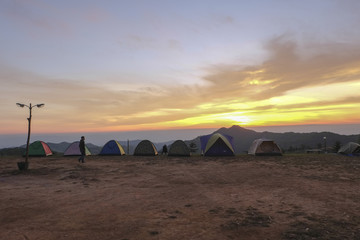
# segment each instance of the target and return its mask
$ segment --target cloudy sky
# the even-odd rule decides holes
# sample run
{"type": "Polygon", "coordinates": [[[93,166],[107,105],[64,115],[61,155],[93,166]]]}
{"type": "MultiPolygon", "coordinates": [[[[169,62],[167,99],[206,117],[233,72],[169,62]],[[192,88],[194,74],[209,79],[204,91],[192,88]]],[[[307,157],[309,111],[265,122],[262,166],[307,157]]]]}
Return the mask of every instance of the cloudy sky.
{"type": "MultiPolygon", "coordinates": [[[[340,126],[360,123],[360,1],[354,0],[299,1],[295,0],[257,0],[251,1],[229,0],[152,0],[0,0],[0,7],[0,111],[0,134],[27,133],[28,110],[16,107],[15,103],[45,103],[45,108],[33,109],[33,133],[101,132],[229,127],[234,124],[246,127],[253,127],[319,124],[340,126]]],[[[354,135],[360,131],[354,128],[354,135]]]]}

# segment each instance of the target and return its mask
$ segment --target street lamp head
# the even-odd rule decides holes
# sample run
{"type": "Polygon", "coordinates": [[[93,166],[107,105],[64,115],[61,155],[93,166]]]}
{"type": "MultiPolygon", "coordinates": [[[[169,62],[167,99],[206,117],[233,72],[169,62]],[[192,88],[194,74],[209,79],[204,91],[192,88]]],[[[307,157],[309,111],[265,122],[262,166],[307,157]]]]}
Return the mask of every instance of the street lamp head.
{"type": "Polygon", "coordinates": [[[23,108],[25,105],[26,104],[16,103],[16,105],[23,108]]]}
{"type": "Polygon", "coordinates": [[[39,108],[43,107],[45,104],[41,103],[43,104],[37,104],[36,106],[39,108]]]}

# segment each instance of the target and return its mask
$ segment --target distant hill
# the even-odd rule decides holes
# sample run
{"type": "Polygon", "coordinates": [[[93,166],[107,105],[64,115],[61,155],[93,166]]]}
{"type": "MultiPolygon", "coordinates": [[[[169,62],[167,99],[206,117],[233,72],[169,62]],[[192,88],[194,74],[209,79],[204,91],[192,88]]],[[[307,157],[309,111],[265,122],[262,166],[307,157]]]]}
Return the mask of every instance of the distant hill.
{"type": "MultiPolygon", "coordinates": [[[[282,149],[286,152],[291,152],[295,151],[302,152],[307,149],[324,148],[324,137],[326,137],[327,148],[330,149],[335,146],[335,143],[338,142],[343,145],[349,142],[359,142],[360,138],[360,134],[354,135],[342,135],[329,132],[296,133],[294,132],[279,133],[267,132],[258,132],[235,125],[229,128],[223,127],[212,133],[220,133],[233,137],[233,141],[236,154],[244,153],[247,152],[250,146],[255,139],[264,138],[275,140],[282,149]]],[[[51,143],[47,143],[53,152],[63,153],[71,143],[66,142],[56,143],[51,143]]],[[[132,155],[136,147],[141,140],[133,140],[129,142],[129,147],[127,141],[119,141],[119,142],[127,153],[129,148],[130,155],[132,155]]],[[[7,155],[22,153],[26,145],[24,145],[17,148],[0,149],[0,154],[7,155]]],[[[195,144],[196,146],[196,153],[200,153],[200,136],[199,136],[191,140],[185,140],[186,145],[195,144]]],[[[98,146],[91,143],[85,143],[93,155],[95,155],[100,153],[102,146],[98,146]]],[[[153,143],[160,153],[163,145],[171,145],[176,139],[172,141],[153,143]]]]}
{"type": "MultiPolygon", "coordinates": [[[[254,140],[260,138],[265,138],[275,140],[285,152],[298,151],[303,151],[306,149],[312,149],[324,147],[324,137],[326,137],[327,148],[329,149],[334,146],[336,142],[340,142],[343,145],[349,142],[359,142],[359,135],[342,135],[329,132],[298,133],[292,132],[280,133],[266,132],[258,132],[235,125],[229,128],[223,127],[212,133],[219,133],[231,136],[233,139],[236,154],[245,153],[247,151],[254,140]]],[[[64,142],[60,143],[47,143],[53,151],[63,153],[69,145],[71,143],[64,142]]],[[[92,154],[99,154],[103,146],[97,146],[90,143],[86,143],[92,154]]],[[[198,148],[196,152],[200,154],[200,136],[191,140],[184,140],[188,147],[191,143],[195,143],[198,148]]],[[[129,151],[132,155],[136,147],[141,140],[133,140],[129,142],[129,151]]],[[[163,146],[164,145],[171,145],[176,139],[172,141],[155,143],[154,144],[160,153],[163,146]]],[[[126,153],[127,151],[127,141],[118,141],[123,147],[126,153]]]]}
{"type": "Polygon", "coordinates": [[[236,153],[243,153],[247,151],[254,140],[260,138],[265,138],[275,140],[282,149],[286,151],[299,150],[311,149],[315,148],[324,147],[324,137],[326,137],[326,143],[328,148],[333,147],[337,141],[343,145],[351,141],[356,143],[359,139],[359,135],[342,135],[329,132],[298,133],[290,132],[282,133],[262,132],[258,132],[244,128],[235,125],[229,128],[221,128],[214,132],[228,135],[234,137],[234,145],[236,153]]]}

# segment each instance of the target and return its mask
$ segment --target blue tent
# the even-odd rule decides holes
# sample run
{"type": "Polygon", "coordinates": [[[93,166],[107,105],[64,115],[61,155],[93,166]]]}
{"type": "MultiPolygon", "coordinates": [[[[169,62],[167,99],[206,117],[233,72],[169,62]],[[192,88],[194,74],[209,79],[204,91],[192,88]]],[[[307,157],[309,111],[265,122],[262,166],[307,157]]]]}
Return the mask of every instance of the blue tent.
{"type": "Polygon", "coordinates": [[[125,155],[125,152],[122,146],[115,140],[110,140],[104,145],[99,155],[125,155]]]}
{"type": "Polygon", "coordinates": [[[206,156],[234,156],[233,138],[232,137],[227,135],[223,135],[219,133],[215,133],[215,134],[206,135],[200,137],[201,145],[201,152],[206,156]]]}

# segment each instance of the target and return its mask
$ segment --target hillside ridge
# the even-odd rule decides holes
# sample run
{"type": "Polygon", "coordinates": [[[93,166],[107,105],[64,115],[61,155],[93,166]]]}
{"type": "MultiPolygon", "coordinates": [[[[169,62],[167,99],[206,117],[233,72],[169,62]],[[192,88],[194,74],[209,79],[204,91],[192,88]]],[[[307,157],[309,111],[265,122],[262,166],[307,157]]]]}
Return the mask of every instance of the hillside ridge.
{"type": "MultiPolygon", "coordinates": [[[[337,134],[332,132],[321,132],[301,133],[293,132],[277,133],[265,131],[263,132],[259,132],[236,125],[234,125],[228,128],[222,127],[209,134],[218,133],[232,137],[235,151],[238,154],[247,152],[250,146],[255,139],[264,138],[274,140],[285,151],[301,151],[307,149],[323,148],[325,144],[324,136],[326,139],[326,144],[329,149],[334,146],[337,142],[343,145],[349,142],[360,142],[360,134],[346,135],[337,134]]],[[[54,152],[63,153],[71,143],[63,141],[59,143],[46,142],[54,152]]],[[[101,151],[102,147],[91,143],[86,143],[92,154],[97,154],[101,151]]],[[[177,139],[175,137],[172,141],[162,142],[153,142],[159,152],[164,144],[169,145],[177,139]]],[[[129,143],[129,152],[132,153],[137,145],[142,140],[131,140],[129,143]]],[[[200,136],[196,137],[196,138],[188,140],[184,140],[187,144],[194,143],[200,148],[200,136]]],[[[123,141],[117,140],[124,148],[127,153],[127,141],[123,141]]],[[[19,147],[21,148],[25,148],[25,144],[19,147]]]]}
{"type": "Polygon", "coordinates": [[[241,153],[246,152],[254,140],[261,138],[271,139],[277,142],[283,150],[289,151],[298,149],[299,150],[318,148],[324,147],[326,141],[327,148],[330,148],[334,146],[336,142],[338,142],[343,145],[349,142],[358,142],[360,139],[360,134],[347,135],[343,135],[330,132],[322,132],[300,133],[291,132],[279,133],[270,132],[266,131],[262,132],[257,132],[253,130],[247,129],[237,125],[235,125],[229,128],[221,128],[214,132],[219,133],[227,135],[233,137],[233,141],[236,153],[241,153]]]}

